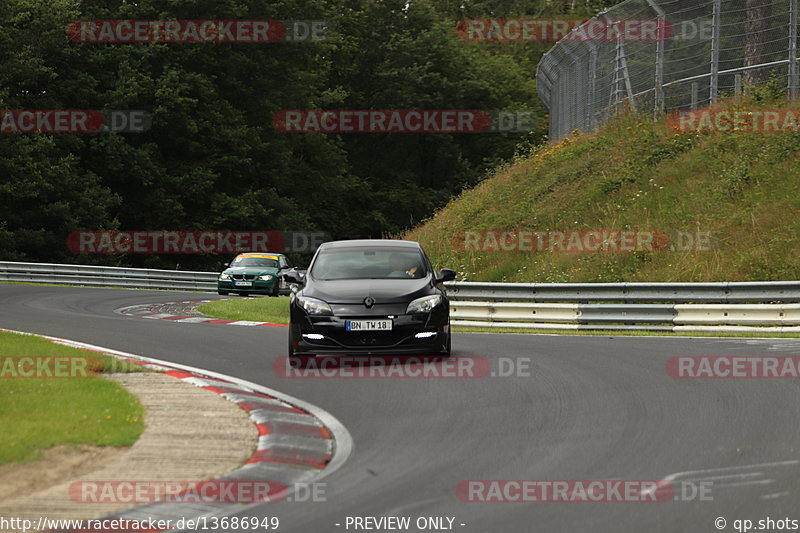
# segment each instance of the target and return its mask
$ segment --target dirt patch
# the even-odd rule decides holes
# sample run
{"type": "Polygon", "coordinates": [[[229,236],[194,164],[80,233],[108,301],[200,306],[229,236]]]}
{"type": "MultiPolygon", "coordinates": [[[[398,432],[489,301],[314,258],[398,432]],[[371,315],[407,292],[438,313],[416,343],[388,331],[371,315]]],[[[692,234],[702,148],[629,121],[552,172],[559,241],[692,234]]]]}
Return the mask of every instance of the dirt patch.
{"type": "Polygon", "coordinates": [[[100,468],[129,449],[125,447],[103,447],[84,445],[60,445],[44,451],[41,459],[19,464],[11,464],[0,467],[0,501],[12,496],[16,497],[25,496],[37,491],[91,472],[100,468]]]}
{"type": "MultiPolygon", "coordinates": [[[[70,489],[81,482],[100,483],[112,487],[120,481],[150,483],[160,481],[205,481],[226,474],[245,464],[257,447],[258,431],[246,412],[237,405],[214,393],[164,374],[147,372],[107,375],[137,396],[145,409],[145,431],[133,446],[122,450],[105,460],[89,454],[84,463],[87,469],[51,482],[45,480],[50,469],[63,466],[68,470],[70,462],[57,457],[41,460],[43,470],[38,472],[18,471],[19,476],[36,480],[38,486],[26,494],[15,491],[0,501],[0,516],[10,516],[37,521],[44,516],[50,519],[86,519],[109,515],[150,502],[146,499],[134,502],[120,497],[104,501],[93,501],[91,493],[84,501],[82,491],[77,496],[70,489]]],[[[7,482],[0,480],[0,487],[7,482]]]]}

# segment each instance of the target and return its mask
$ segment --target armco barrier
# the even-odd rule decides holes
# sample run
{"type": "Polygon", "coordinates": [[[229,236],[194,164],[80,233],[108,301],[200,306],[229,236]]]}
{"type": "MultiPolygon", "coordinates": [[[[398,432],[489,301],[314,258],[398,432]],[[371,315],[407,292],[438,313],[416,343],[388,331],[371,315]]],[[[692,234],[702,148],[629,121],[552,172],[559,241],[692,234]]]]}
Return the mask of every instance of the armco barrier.
{"type": "Polygon", "coordinates": [[[163,289],[210,291],[216,290],[217,273],[205,272],[127,268],[87,265],[50,264],[45,263],[0,262],[0,281],[4,281],[101,286],[112,286],[128,288],[163,289]]]}
{"type": "Polygon", "coordinates": [[[448,295],[457,300],[505,301],[510,300],[533,302],[576,302],[580,303],[601,302],[646,303],[743,303],[800,302],[800,282],[796,281],[780,282],[721,282],[699,283],[550,283],[506,283],[454,282],[446,283],[448,295]]]}
{"type": "MultiPolygon", "coordinates": [[[[455,282],[444,283],[451,300],[452,325],[502,328],[598,330],[703,331],[800,332],[800,281],[781,281],[774,282],[652,283],[590,283],[568,284],[455,282]]],[[[9,281],[137,288],[215,291],[218,273],[36,263],[0,262],[0,281],[9,281]]]]}
{"type": "Polygon", "coordinates": [[[695,332],[712,331],[767,332],[800,332],[800,304],[787,302],[800,302],[800,282],[781,282],[649,283],[563,284],[529,284],[454,282],[446,284],[451,303],[452,324],[456,326],[555,330],[627,330],[695,332]]]}

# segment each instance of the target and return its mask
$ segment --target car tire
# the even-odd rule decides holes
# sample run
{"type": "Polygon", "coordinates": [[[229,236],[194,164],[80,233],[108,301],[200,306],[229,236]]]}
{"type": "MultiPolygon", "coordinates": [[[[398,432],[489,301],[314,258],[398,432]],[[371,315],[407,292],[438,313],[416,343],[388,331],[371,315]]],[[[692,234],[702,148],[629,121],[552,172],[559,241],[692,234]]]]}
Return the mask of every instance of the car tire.
{"type": "Polygon", "coordinates": [[[276,279],[276,281],[273,285],[273,288],[271,292],[270,296],[274,297],[278,297],[279,295],[279,283],[276,279]]]}
{"type": "Polygon", "coordinates": [[[218,294],[220,295],[227,296],[229,293],[230,292],[218,290],[218,294]]]}

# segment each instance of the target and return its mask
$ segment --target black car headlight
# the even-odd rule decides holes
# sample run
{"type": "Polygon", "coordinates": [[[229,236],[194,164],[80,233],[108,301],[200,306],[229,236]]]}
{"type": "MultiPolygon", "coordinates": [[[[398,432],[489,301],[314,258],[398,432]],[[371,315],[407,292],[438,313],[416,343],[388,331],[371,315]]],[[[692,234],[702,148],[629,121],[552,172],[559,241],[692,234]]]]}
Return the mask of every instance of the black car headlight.
{"type": "Polygon", "coordinates": [[[219,280],[231,280],[231,275],[229,274],[223,273],[219,275],[219,280]]]}
{"type": "Polygon", "coordinates": [[[310,315],[331,315],[333,314],[329,304],[321,300],[304,296],[297,296],[296,299],[297,304],[310,315]]]}
{"type": "Polygon", "coordinates": [[[407,314],[422,313],[428,313],[434,309],[434,308],[442,303],[442,299],[441,295],[429,295],[431,296],[426,296],[413,300],[408,306],[406,312],[407,314]]]}

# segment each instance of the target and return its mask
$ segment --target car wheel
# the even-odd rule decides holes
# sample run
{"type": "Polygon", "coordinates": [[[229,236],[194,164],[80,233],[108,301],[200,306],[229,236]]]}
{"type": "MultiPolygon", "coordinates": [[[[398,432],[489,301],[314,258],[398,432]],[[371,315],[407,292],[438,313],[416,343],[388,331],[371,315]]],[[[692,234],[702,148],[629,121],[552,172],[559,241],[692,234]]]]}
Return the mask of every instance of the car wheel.
{"type": "Polygon", "coordinates": [[[273,288],[271,293],[270,296],[274,297],[278,297],[279,295],[279,284],[277,281],[273,284],[273,288]]]}
{"type": "Polygon", "coordinates": [[[218,290],[218,294],[220,295],[227,296],[229,293],[230,292],[218,290]]]}

